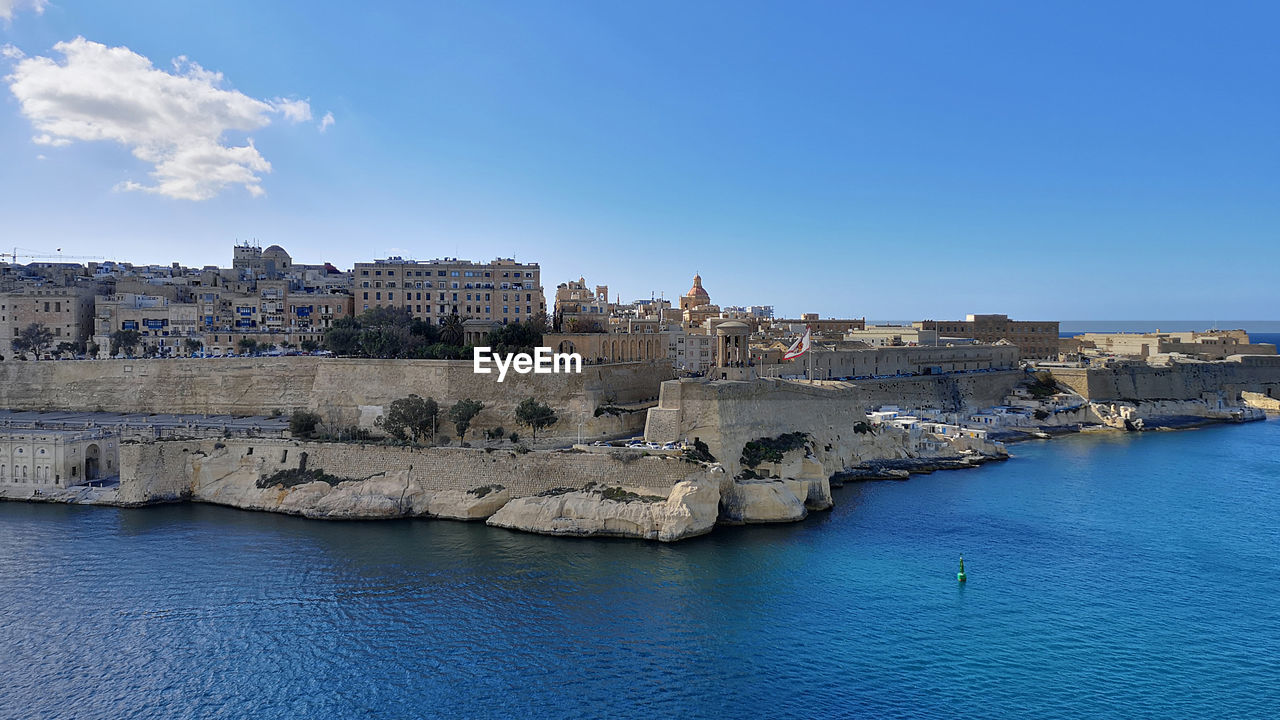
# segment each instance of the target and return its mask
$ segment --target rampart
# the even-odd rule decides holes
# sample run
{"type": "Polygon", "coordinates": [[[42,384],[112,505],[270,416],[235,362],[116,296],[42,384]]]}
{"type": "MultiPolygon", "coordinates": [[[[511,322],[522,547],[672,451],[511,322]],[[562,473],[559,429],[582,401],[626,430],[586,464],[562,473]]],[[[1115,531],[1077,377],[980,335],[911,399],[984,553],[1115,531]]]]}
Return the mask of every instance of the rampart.
{"type": "Polygon", "coordinates": [[[1016,386],[1028,379],[1022,370],[915,377],[841,383],[789,381],[766,379],[750,381],[671,381],[663,384],[659,407],[649,410],[648,439],[663,441],[700,439],[732,475],[740,470],[738,460],[747,441],[798,431],[808,433],[829,473],[857,464],[861,458],[855,455],[865,443],[855,436],[855,426],[866,421],[866,412],[887,405],[897,405],[905,409],[930,408],[953,412],[1002,404],[1004,397],[1016,386]]]}
{"type": "Polygon", "coordinates": [[[530,395],[553,406],[561,420],[546,432],[550,436],[576,437],[581,422],[584,438],[640,431],[644,412],[595,415],[597,407],[633,404],[656,399],[661,382],[674,376],[668,363],[622,363],[585,366],[580,374],[509,374],[500,385],[495,374],[475,375],[469,361],[389,360],[304,357],[261,358],[0,362],[0,407],[39,410],[93,410],[258,415],[303,408],[315,411],[334,424],[370,427],[390,403],[411,393],[434,398],[444,407],[466,397],[479,400],[487,406],[471,426],[476,429],[500,426],[515,429],[514,406],[530,395]]]}
{"type": "Polygon", "coordinates": [[[1280,397],[1280,356],[1235,356],[1224,361],[1210,362],[1185,362],[1166,365],[1151,365],[1136,362],[1101,368],[1051,368],[1052,375],[1060,382],[1091,401],[1113,401],[1190,400],[1203,398],[1207,394],[1222,394],[1231,400],[1239,400],[1241,392],[1248,391],[1271,397],[1280,397]]]}

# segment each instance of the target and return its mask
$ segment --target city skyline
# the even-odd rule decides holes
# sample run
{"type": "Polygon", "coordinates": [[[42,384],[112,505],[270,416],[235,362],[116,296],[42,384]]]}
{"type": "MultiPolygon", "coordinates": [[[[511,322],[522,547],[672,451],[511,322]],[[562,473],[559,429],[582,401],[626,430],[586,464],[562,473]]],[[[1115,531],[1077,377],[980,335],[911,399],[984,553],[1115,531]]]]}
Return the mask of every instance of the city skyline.
{"type": "Polygon", "coordinates": [[[5,149],[5,246],[155,264],[224,265],[235,240],[283,245],[302,262],[331,262],[341,268],[388,255],[538,261],[546,288],[583,276],[626,301],[660,293],[674,300],[698,271],[719,305],[773,304],[781,315],[951,318],[993,311],[1020,318],[1267,317],[1279,298],[1266,272],[1280,257],[1271,240],[1277,218],[1274,130],[1266,124],[1280,105],[1266,75],[1275,63],[1265,32],[1276,11],[1218,9],[1209,24],[1191,4],[1161,5],[1158,15],[1135,8],[853,8],[799,10],[750,5],[729,16],[715,8],[427,7],[353,13],[341,3],[263,8],[232,2],[205,13],[143,1],[105,9],[85,2],[0,1],[1,144],[5,149]],[[177,97],[198,100],[191,117],[173,116],[177,97]],[[127,104],[109,80],[145,99],[127,104]]]}

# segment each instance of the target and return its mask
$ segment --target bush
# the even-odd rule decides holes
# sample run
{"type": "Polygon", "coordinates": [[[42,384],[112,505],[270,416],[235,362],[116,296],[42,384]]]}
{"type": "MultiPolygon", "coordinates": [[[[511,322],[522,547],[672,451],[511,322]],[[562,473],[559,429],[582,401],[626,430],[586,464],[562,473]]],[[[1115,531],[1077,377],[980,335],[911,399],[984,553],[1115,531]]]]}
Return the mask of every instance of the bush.
{"type": "Polygon", "coordinates": [[[709,446],[698,438],[695,438],[693,449],[686,449],[684,452],[684,458],[697,462],[712,463],[716,462],[716,458],[709,452],[709,446]]]}
{"type": "Polygon", "coordinates": [[[516,432],[512,431],[509,436],[509,440],[514,444],[519,443],[520,439],[520,435],[516,432]]]}
{"type": "Polygon", "coordinates": [[[473,494],[478,498],[482,498],[491,493],[503,490],[505,487],[500,484],[491,484],[474,488],[468,491],[468,494],[473,494]]]}
{"type": "Polygon", "coordinates": [[[803,447],[808,439],[807,433],[799,432],[791,432],[772,438],[760,438],[745,445],[740,462],[745,468],[754,468],[763,462],[780,462],[786,452],[803,447]]]}
{"type": "Polygon", "coordinates": [[[315,413],[304,410],[296,410],[290,415],[289,426],[290,432],[294,437],[301,438],[309,438],[315,435],[316,429],[320,421],[320,416],[315,413]]]}
{"type": "Polygon", "coordinates": [[[665,501],[663,500],[667,499],[660,496],[648,495],[640,495],[636,493],[627,491],[620,487],[609,487],[599,491],[603,499],[624,503],[639,501],[648,503],[665,501]]]}
{"type": "Polygon", "coordinates": [[[322,469],[313,469],[305,470],[294,468],[277,472],[270,476],[260,477],[256,483],[257,487],[261,489],[272,487],[278,484],[289,487],[316,481],[322,481],[332,486],[344,481],[344,479],[324,473],[322,469]]]}
{"type": "Polygon", "coordinates": [[[519,454],[526,454],[530,452],[529,448],[523,444],[516,444],[514,448],[515,452],[519,454]]]}

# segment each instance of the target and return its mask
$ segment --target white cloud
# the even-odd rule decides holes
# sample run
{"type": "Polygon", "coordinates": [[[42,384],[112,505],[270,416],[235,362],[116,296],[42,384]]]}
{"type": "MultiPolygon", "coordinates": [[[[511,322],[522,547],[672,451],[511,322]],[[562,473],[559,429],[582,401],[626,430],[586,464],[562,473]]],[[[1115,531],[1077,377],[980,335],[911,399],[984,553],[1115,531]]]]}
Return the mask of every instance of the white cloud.
{"type": "Polygon", "coordinates": [[[0,0],[0,20],[3,20],[6,24],[11,21],[16,11],[22,7],[26,7],[34,10],[36,14],[41,14],[48,4],[48,0],[0,0]]]}
{"type": "MultiPolygon", "coordinates": [[[[24,53],[16,47],[10,44],[6,44],[0,47],[0,57],[12,60],[19,60],[25,57],[24,53]]],[[[1,3],[4,0],[0,0],[1,3]]]]}
{"type": "Polygon", "coordinates": [[[319,130],[322,134],[331,126],[335,124],[335,120],[332,112],[326,112],[319,125],[319,130]]]}
{"type": "Polygon", "coordinates": [[[151,185],[130,181],[117,186],[125,190],[139,190],[183,199],[202,200],[212,198],[228,186],[241,185],[255,197],[264,194],[259,173],[271,172],[271,166],[249,139],[242,147],[224,143],[224,134],[233,131],[250,131],[268,126],[276,115],[295,123],[311,120],[310,104],[303,100],[260,100],[221,87],[224,77],[181,56],[173,61],[172,74],[154,67],[150,60],[124,47],[111,48],[79,37],[53,46],[66,60],[60,64],[47,57],[21,58],[6,80],[36,132],[34,143],[58,148],[76,141],[112,140],[129,148],[135,157],[154,166],[151,185]]]}
{"type": "Polygon", "coordinates": [[[278,98],[272,102],[273,108],[291,122],[295,123],[306,122],[312,119],[311,109],[307,101],[289,100],[278,98]]]}

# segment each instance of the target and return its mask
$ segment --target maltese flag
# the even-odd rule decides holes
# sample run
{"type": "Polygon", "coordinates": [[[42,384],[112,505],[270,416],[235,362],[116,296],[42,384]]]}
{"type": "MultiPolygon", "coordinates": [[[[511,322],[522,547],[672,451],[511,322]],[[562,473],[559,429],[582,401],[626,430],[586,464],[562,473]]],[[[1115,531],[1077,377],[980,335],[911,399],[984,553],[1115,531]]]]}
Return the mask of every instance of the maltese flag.
{"type": "Polygon", "coordinates": [[[784,353],[783,360],[792,360],[799,357],[810,350],[811,340],[810,328],[806,325],[806,330],[803,336],[796,340],[794,344],[784,353]]]}

